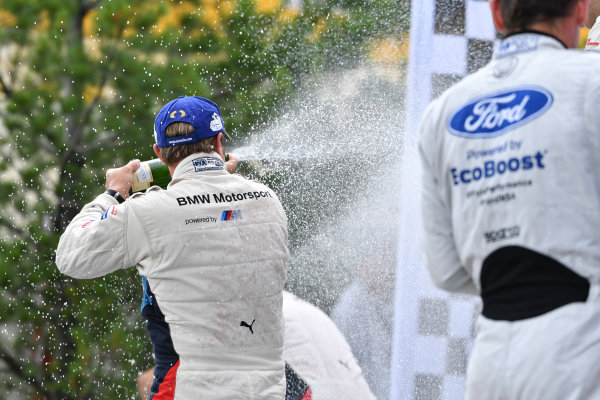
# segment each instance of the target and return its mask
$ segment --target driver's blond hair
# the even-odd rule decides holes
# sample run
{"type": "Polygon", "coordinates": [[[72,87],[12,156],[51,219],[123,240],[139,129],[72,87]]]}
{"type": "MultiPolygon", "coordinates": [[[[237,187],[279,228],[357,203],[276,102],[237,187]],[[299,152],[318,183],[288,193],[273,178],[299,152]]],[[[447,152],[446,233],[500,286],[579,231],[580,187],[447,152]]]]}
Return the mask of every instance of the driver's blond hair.
{"type": "MultiPolygon", "coordinates": [[[[182,160],[191,154],[203,152],[204,153],[211,153],[215,151],[213,143],[214,143],[215,137],[209,137],[195,143],[164,147],[159,147],[159,152],[161,157],[167,165],[174,164],[182,160]]],[[[184,122],[174,122],[167,126],[165,133],[167,137],[185,136],[194,132],[194,127],[190,123],[184,122]]]]}

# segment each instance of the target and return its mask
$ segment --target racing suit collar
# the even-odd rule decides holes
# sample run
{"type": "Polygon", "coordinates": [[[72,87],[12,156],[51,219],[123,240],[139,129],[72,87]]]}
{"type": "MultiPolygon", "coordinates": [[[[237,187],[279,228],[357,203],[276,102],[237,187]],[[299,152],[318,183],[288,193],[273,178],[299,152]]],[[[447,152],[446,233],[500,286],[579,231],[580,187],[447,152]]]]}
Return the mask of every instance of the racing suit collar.
{"type": "Polygon", "coordinates": [[[211,153],[195,153],[185,158],[178,164],[173,173],[172,180],[168,187],[180,180],[200,175],[210,174],[213,175],[220,175],[228,173],[225,167],[225,163],[217,152],[211,153]]]}
{"type": "Polygon", "coordinates": [[[497,43],[494,52],[494,58],[497,59],[520,53],[534,51],[543,48],[567,49],[564,43],[555,37],[546,33],[532,30],[526,30],[508,34],[504,39],[497,43]]]}

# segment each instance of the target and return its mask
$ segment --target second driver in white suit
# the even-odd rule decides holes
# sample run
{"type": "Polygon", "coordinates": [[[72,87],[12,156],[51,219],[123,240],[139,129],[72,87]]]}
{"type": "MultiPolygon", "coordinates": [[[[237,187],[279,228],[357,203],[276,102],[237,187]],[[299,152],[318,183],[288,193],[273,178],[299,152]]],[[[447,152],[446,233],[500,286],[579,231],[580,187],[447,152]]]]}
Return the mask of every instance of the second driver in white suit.
{"type": "Polygon", "coordinates": [[[420,147],[423,169],[422,205],[426,261],[432,280],[447,291],[479,294],[483,302],[483,311],[467,375],[467,399],[494,400],[600,400],[600,152],[600,55],[569,49],[577,46],[580,27],[586,22],[589,0],[490,0],[494,24],[504,36],[488,65],[451,88],[429,106],[422,123],[420,147]]]}

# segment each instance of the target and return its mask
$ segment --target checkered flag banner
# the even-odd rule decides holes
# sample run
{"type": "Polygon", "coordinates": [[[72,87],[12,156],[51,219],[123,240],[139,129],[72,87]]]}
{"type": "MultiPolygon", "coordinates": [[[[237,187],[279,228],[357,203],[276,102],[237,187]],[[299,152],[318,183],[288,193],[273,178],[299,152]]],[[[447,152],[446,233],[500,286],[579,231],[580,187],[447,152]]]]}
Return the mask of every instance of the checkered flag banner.
{"type": "Polygon", "coordinates": [[[402,178],[401,209],[398,238],[394,327],[390,400],[458,400],[464,398],[466,367],[474,335],[474,322],[480,310],[480,302],[473,297],[451,295],[434,288],[423,263],[419,234],[421,227],[419,202],[420,190],[420,166],[417,147],[419,121],[429,102],[461,78],[485,65],[490,59],[496,34],[491,17],[488,1],[478,0],[412,0],[408,86],[405,110],[406,116],[405,148],[402,158],[402,178]]]}

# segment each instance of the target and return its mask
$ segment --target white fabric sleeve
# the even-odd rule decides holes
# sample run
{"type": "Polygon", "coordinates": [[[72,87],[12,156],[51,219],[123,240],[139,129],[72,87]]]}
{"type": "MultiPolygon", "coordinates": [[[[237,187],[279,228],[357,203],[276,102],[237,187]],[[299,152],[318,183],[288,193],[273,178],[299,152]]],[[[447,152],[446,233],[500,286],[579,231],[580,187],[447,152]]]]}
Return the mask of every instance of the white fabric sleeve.
{"type": "Polygon", "coordinates": [[[134,257],[130,257],[128,245],[128,238],[132,230],[137,231],[141,230],[139,223],[130,211],[128,202],[120,204],[113,198],[106,194],[102,194],[93,201],[84,206],[80,213],[73,219],[61,237],[56,252],[56,264],[61,272],[71,277],[85,279],[100,277],[117,270],[133,266],[143,255],[144,251],[135,248],[134,257]]]}
{"type": "Polygon", "coordinates": [[[450,206],[444,199],[439,173],[440,166],[436,166],[433,160],[439,159],[434,154],[439,150],[434,147],[439,145],[439,140],[436,136],[443,133],[443,130],[435,133],[435,121],[430,120],[435,117],[431,112],[427,112],[421,126],[421,139],[419,147],[422,167],[422,185],[421,202],[422,224],[423,231],[422,240],[427,269],[434,284],[438,287],[446,291],[477,295],[478,291],[469,274],[460,261],[454,238],[450,206]]]}
{"type": "Polygon", "coordinates": [[[600,51],[600,16],[599,16],[593,26],[589,31],[586,43],[585,50],[588,51],[600,51]]]}

